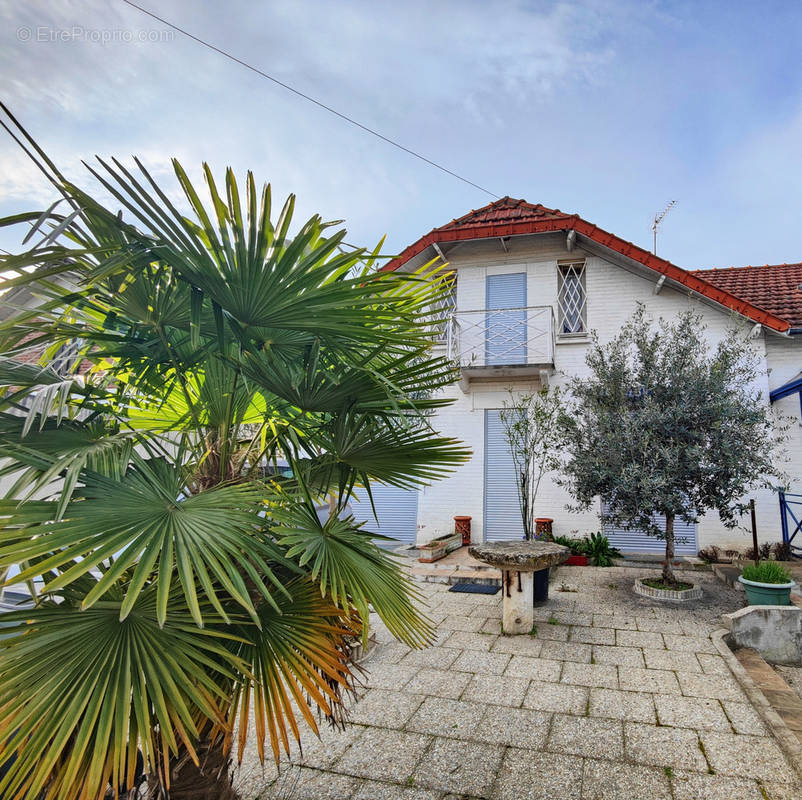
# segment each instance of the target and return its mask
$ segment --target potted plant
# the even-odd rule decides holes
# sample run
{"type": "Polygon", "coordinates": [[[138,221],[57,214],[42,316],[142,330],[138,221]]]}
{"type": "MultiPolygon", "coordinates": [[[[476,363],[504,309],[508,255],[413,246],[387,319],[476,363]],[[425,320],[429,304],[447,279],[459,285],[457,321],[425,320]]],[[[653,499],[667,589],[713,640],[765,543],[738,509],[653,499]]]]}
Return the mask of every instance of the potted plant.
{"type": "Polygon", "coordinates": [[[764,561],[757,564],[746,565],[743,569],[739,581],[745,586],[748,605],[790,605],[790,590],[794,585],[789,571],[778,562],[764,561]]]}
{"type": "Polygon", "coordinates": [[[588,558],[585,552],[585,541],[575,538],[561,536],[553,536],[552,541],[570,549],[572,555],[562,564],[567,565],[586,566],[588,563],[588,558]]]}

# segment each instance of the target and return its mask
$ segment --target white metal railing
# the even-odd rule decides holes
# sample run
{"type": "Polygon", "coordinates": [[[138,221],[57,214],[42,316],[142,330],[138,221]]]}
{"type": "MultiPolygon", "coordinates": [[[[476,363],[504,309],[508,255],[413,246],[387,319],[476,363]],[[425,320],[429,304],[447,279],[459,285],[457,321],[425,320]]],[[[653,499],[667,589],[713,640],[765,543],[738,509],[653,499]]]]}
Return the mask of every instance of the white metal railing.
{"type": "Polygon", "coordinates": [[[449,356],[463,368],[520,365],[544,365],[553,364],[554,341],[554,314],[551,306],[534,306],[508,309],[485,309],[454,312],[451,317],[446,332],[446,340],[449,356]]]}

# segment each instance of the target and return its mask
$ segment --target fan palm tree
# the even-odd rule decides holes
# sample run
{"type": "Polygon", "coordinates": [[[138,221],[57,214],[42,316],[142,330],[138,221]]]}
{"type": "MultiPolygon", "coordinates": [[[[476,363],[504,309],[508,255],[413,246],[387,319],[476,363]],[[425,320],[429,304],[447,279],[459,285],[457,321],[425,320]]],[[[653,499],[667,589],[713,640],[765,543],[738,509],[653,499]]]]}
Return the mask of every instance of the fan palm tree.
{"type": "Polygon", "coordinates": [[[7,491],[0,501],[0,576],[13,566],[35,594],[35,608],[8,614],[0,649],[0,797],[93,799],[132,783],[138,750],[143,755],[154,797],[233,798],[229,765],[253,730],[260,757],[280,757],[305,726],[316,732],[318,715],[341,722],[343,699],[354,683],[349,652],[375,611],[393,635],[414,648],[428,645],[434,632],[400,563],[347,510],[354,489],[377,482],[410,489],[443,476],[468,457],[462,445],[431,430],[429,412],[447,402],[437,391],[454,379],[450,363],[430,353],[437,325],[430,312],[448,289],[448,278],[430,268],[404,275],[379,271],[379,252],[345,247],[343,228],[314,216],[291,233],[294,199],[290,197],[273,222],[269,185],[260,190],[249,172],[243,193],[229,168],[221,191],[205,164],[206,203],[176,160],[172,164],[184,198],[161,186],[138,160],[134,171],[113,159],[88,167],[119,212],[67,181],[24,131],[20,137],[62,194],[61,205],[0,220],[1,225],[30,223],[29,249],[3,259],[5,319],[0,324],[0,445],[7,491]]]}

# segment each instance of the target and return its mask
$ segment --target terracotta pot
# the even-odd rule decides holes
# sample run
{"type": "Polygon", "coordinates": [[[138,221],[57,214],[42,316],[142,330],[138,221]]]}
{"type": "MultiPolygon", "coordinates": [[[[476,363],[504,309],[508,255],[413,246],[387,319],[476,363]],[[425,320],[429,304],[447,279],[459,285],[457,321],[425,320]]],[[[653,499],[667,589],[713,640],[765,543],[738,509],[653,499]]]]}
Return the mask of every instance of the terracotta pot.
{"type": "Polygon", "coordinates": [[[455,533],[461,535],[462,546],[469,546],[471,543],[471,516],[466,516],[459,515],[454,516],[455,526],[455,533]]]}

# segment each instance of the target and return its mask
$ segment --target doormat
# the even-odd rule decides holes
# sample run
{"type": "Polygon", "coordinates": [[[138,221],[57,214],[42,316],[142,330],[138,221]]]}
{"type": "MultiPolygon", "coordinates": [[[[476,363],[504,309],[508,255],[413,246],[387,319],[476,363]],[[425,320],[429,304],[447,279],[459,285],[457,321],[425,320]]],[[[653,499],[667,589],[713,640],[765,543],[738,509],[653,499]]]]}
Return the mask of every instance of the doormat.
{"type": "Polygon", "coordinates": [[[462,593],[474,593],[491,595],[495,594],[500,590],[500,586],[474,584],[470,583],[458,583],[451,586],[448,591],[462,593]]]}

